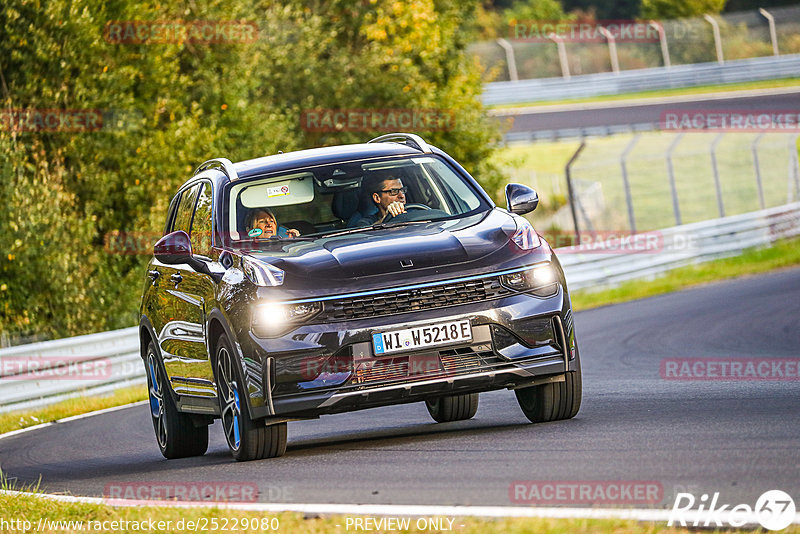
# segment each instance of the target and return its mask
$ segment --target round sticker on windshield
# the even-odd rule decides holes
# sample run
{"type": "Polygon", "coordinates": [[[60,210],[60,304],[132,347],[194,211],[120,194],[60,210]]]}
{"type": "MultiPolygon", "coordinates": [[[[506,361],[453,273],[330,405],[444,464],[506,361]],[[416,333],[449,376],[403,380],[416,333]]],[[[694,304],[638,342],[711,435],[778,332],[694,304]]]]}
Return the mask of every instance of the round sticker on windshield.
{"type": "Polygon", "coordinates": [[[258,237],[262,235],[263,231],[261,228],[254,228],[248,232],[248,236],[251,237],[258,237]]]}

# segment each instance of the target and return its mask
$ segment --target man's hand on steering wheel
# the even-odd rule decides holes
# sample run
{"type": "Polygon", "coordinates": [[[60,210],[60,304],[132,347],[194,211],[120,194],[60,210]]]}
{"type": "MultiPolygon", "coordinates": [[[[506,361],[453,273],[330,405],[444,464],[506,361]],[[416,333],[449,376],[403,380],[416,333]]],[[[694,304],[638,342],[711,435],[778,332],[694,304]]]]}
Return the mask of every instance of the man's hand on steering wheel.
{"type": "Polygon", "coordinates": [[[403,204],[397,201],[390,204],[387,208],[387,212],[386,214],[381,222],[386,222],[392,219],[397,216],[409,212],[406,210],[410,209],[429,210],[432,208],[426,205],[417,203],[413,203],[403,204]],[[398,204],[403,211],[396,211],[398,204]]]}

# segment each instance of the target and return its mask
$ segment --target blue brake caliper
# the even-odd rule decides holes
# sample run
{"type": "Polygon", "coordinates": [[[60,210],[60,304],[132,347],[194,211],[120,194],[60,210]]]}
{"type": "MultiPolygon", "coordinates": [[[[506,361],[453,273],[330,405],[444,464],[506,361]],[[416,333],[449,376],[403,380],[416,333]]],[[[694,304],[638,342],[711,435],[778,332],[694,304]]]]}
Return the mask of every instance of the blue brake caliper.
{"type": "MultiPolygon", "coordinates": [[[[150,393],[150,401],[151,413],[153,417],[158,417],[160,409],[160,400],[153,395],[152,391],[150,393]]],[[[158,384],[156,380],[156,376],[152,361],[149,361],[148,364],[151,378],[152,388],[158,394],[158,384]]]]}
{"type": "Polygon", "coordinates": [[[240,410],[240,401],[238,391],[234,386],[234,399],[235,407],[233,423],[234,423],[234,435],[235,447],[238,448],[240,444],[239,416],[240,410]]]}

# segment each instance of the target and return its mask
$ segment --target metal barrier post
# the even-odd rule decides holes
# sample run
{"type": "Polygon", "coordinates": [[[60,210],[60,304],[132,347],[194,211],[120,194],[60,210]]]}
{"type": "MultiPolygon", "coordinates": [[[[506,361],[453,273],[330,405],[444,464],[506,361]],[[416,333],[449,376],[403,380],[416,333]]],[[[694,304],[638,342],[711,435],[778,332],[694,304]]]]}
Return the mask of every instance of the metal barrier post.
{"type": "Polygon", "coordinates": [[[763,8],[759,8],[759,13],[767,19],[769,25],[770,37],[773,49],[773,56],[780,56],[779,51],[774,17],[768,11],[763,8]]]}
{"type": "Polygon", "coordinates": [[[654,21],[650,21],[649,26],[657,30],[659,37],[660,45],[664,66],[666,68],[671,68],[671,64],[667,41],[666,37],[666,33],[662,25],[658,22],[654,21]]]}
{"type": "Polygon", "coordinates": [[[565,167],[565,171],[570,207],[573,220],[576,238],[576,242],[580,244],[580,233],[575,204],[575,194],[572,182],[571,173],[571,167],[578,157],[586,145],[586,141],[582,140],[580,145],[568,162],[565,167]]]}
{"type": "Polygon", "coordinates": [[[676,223],[678,226],[682,224],[680,209],[672,160],[672,155],[674,150],[684,135],[684,132],[680,132],[669,146],[666,155],[666,160],[673,204],[673,209],[675,217],[676,223]]]}
{"type": "Polygon", "coordinates": [[[725,213],[717,163],[716,150],[718,144],[724,136],[724,132],[720,132],[712,142],[710,151],[711,153],[712,168],[716,191],[719,215],[721,217],[725,217],[725,213]]]}
{"type": "Polygon", "coordinates": [[[719,27],[718,22],[714,18],[707,14],[703,14],[704,19],[712,25],[713,33],[715,44],[717,58],[718,64],[723,64],[724,60],[719,27]]]}
{"type": "Polygon", "coordinates": [[[620,159],[621,168],[628,213],[630,229],[632,233],[636,234],[636,227],[631,193],[627,170],[627,157],[628,155],[640,138],[640,134],[636,134],[623,152],[620,159]]]}
{"type": "Polygon", "coordinates": [[[759,203],[761,210],[765,209],[765,201],[763,191],[762,180],[758,155],[757,146],[764,134],[763,132],[756,136],[751,146],[751,150],[753,159],[757,188],[759,199],[759,203]]]}
{"type": "Polygon", "coordinates": [[[519,81],[516,62],[513,48],[511,44],[504,38],[499,38],[495,41],[505,50],[506,59],[509,72],[509,77],[511,81],[515,82],[519,81]]]}
{"type": "Polygon", "coordinates": [[[568,62],[565,45],[563,39],[555,33],[548,34],[549,39],[556,43],[558,51],[559,57],[562,73],[562,77],[566,80],[571,78],[568,62]]]}
{"type": "Polygon", "coordinates": [[[599,32],[607,39],[612,72],[619,74],[619,64],[617,51],[616,46],[615,39],[612,33],[605,27],[599,26],[599,32]]]}

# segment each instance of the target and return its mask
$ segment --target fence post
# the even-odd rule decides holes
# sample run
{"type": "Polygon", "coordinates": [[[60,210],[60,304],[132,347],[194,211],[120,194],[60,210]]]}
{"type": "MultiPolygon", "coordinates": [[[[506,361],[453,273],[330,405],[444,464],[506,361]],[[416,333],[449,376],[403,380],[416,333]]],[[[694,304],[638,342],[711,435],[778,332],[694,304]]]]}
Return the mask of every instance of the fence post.
{"type": "Polygon", "coordinates": [[[671,64],[667,41],[666,37],[666,33],[661,23],[651,20],[648,25],[658,31],[660,44],[664,66],[666,68],[671,68],[671,64]]]}
{"type": "MultiPolygon", "coordinates": [[[[789,141],[789,190],[792,191],[792,179],[793,177],[794,193],[794,198],[799,199],[800,201],[800,164],[798,161],[798,151],[797,142],[799,135],[795,134],[790,136],[789,141]]],[[[787,194],[787,203],[792,202],[791,193],[787,194]]]]}
{"type": "Polygon", "coordinates": [[[620,158],[621,169],[628,213],[630,229],[632,234],[636,234],[636,227],[631,193],[627,170],[627,157],[630,152],[638,141],[641,134],[636,134],[624,150],[620,158]]]}
{"type": "Polygon", "coordinates": [[[714,18],[707,14],[703,14],[704,19],[712,25],[713,33],[715,44],[717,58],[718,64],[723,64],[724,60],[719,27],[718,22],[714,18]]]}
{"type": "Polygon", "coordinates": [[[598,27],[600,33],[607,39],[612,72],[619,75],[619,64],[617,51],[616,47],[615,38],[611,32],[606,28],[602,26],[598,27]]]}
{"type": "Polygon", "coordinates": [[[514,51],[512,45],[504,38],[499,38],[495,41],[505,50],[506,59],[509,72],[509,77],[511,81],[515,82],[519,81],[514,51]]]}
{"type": "Polygon", "coordinates": [[[668,148],[666,156],[666,160],[673,204],[673,209],[677,226],[681,225],[682,223],[676,185],[672,160],[672,155],[674,150],[684,135],[684,132],[680,132],[671,143],[668,148]]]}
{"type": "Polygon", "coordinates": [[[716,191],[719,214],[720,218],[725,217],[725,213],[717,163],[716,152],[717,145],[722,139],[724,135],[724,132],[720,132],[711,143],[710,153],[711,153],[712,168],[716,191]]]}
{"type": "Polygon", "coordinates": [[[765,201],[763,191],[762,179],[760,169],[757,146],[764,134],[763,132],[757,135],[752,143],[751,148],[754,166],[760,208],[765,210],[765,201]]]}
{"type": "Polygon", "coordinates": [[[548,34],[549,39],[556,43],[562,72],[562,77],[566,80],[571,78],[566,51],[563,39],[555,33],[548,34]]]}
{"type": "Polygon", "coordinates": [[[571,172],[571,168],[573,164],[577,159],[579,155],[585,147],[586,141],[582,140],[580,145],[568,162],[565,167],[566,180],[571,212],[573,220],[576,238],[576,243],[580,243],[580,233],[579,226],[575,204],[575,194],[572,182],[571,172]]]}
{"type": "Polygon", "coordinates": [[[773,15],[763,8],[759,8],[759,13],[767,19],[769,25],[770,37],[772,43],[773,51],[773,56],[780,56],[779,51],[777,38],[776,31],[775,21],[773,15]]]}

